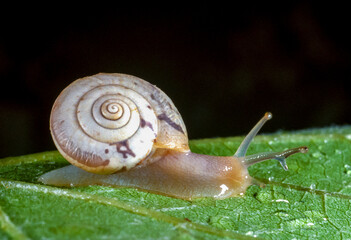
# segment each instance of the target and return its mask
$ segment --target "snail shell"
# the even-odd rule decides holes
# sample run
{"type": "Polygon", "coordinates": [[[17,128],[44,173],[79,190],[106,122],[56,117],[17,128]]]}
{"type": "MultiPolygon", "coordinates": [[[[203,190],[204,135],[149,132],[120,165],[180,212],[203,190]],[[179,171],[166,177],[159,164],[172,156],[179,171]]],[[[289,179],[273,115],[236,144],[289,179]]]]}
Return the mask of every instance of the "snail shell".
{"type": "Polygon", "coordinates": [[[62,155],[72,164],[89,172],[104,174],[110,174],[124,169],[128,170],[138,165],[143,166],[153,160],[149,157],[159,148],[173,149],[182,152],[189,151],[186,127],[178,111],[169,97],[157,87],[139,78],[124,74],[107,74],[103,73],[79,79],[75,81],[62,91],[54,103],[50,118],[50,128],[55,144],[62,155]]]}

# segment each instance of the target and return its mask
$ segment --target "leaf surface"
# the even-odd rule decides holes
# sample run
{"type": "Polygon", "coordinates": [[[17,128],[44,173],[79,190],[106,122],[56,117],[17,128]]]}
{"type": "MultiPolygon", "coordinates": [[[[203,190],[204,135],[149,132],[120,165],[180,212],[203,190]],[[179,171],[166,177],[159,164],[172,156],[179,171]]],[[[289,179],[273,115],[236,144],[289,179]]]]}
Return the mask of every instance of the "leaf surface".
{"type": "MultiPolygon", "coordinates": [[[[256,137],[247,154],[271,151],[279,151],[289,148],[305,145],[311,150],[306,154],[296,154],[287,160],[289,171],[284,171],[277,161],[271,160],[254,165],[249,168],[250,175],[266,185],[262,187],[256,185],[250,186],[243,197],[229,198],[224,200],[202,199],[187,201],[145,192],[130,188],[116,188],[96,186],[73,188],[60,188],[39,184],[36,179],[43,173],[68,164],[57,151],[0,159],[0,239],[219,239],[336,239],[351,238],[351,143],[351,127],[347,126],[289,132],[283,132],[256,137]]],[[[212,155],[233,155],[243,137],[191,140],[191,148],[194,152],[212,155]]]]}

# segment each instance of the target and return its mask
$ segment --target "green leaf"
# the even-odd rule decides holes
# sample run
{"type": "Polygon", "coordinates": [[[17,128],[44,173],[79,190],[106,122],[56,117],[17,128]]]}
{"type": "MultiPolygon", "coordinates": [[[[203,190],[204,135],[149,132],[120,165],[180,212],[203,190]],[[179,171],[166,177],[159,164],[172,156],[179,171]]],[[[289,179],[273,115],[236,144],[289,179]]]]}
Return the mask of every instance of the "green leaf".
{"type": "MultiPolygon", "coordinates": [[[[96,186],[73,188],[60,188],[42,185],[37,182],[37,178],[43,173],[68,164],[57,151],[0,159],[0,239],[254,239],[336,239],[351,238],[351,143],[351,126],[288,132],[282,132],[256,137],[247,154],[270,151],[279,151],[289,148],[305,145],[310,149],[309,154],[296,154],[287,160],[289,171],[284,171],[276,161],[271,160],[249,167],[250,175],[266,185],[262,187],[256,185],[250,186],[243,197],[229,198],[224,200],[202,199],[187,201],[149,193],[130,188],[115,188],[96,186]]],[[[191,148],[194,152],[215,155],[233,155],[243,137],[191,140],[191,148]]]]}

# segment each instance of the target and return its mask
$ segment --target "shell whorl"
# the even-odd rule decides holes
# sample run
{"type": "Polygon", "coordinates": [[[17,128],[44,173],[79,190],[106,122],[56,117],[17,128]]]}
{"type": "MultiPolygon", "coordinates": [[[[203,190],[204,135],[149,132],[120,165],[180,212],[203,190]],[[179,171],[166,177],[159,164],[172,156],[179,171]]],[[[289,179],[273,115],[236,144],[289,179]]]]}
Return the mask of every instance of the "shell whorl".
{"type": "Polygon", "coordinates": [[[98,74],[93,76],[82,78],[75,81],[63,90],[55,102],[50,116],[50,128],[55,144],[62,155],[73,164],[90,172],[105,174],[116,172],[122,169],[128,170],[137,165],[143,165],[151,162],[150,157],[157,148],[169,148],[179,151],[188,151],[188,141],[186,129],[180,114],[168,96],[155,86],[139,78],[123,74],[98,74]]]}

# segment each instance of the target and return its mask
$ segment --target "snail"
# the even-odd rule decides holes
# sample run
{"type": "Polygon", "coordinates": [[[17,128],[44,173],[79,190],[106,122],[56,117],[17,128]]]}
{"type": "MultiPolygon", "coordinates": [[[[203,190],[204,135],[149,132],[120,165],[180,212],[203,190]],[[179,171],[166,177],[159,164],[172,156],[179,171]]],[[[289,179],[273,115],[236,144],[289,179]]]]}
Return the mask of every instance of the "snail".
{"type": "Polygon", "coordinates": [[[247,169],[251,165],[269,159],[277,159],[283,167],[287,171],[286,158],[294,153],[304,153],[308,151],[307,147],[299,147],[280,152],[261,153],[245,156],[248,148],[254,137],[267,120],[272,118],[272,113],[266,113],[245,138],[233,156],[211,156],[194,153],[189,150],[187,131],[181,116],[169,97],[157,87],[139,78],[124,74],[111,74],[102,73],[76,80],[63,90],[53,105],[50,118],[50,129],[55,145],[64,158],[72,164],[46,173],[40,177],[39,181],[45,184],[57,186],[78,186],[97,185],[133,187],[151,192],[188,200],[203,197],[210,197],[218,199],[242,195],[252,182],[247,169]]]}

